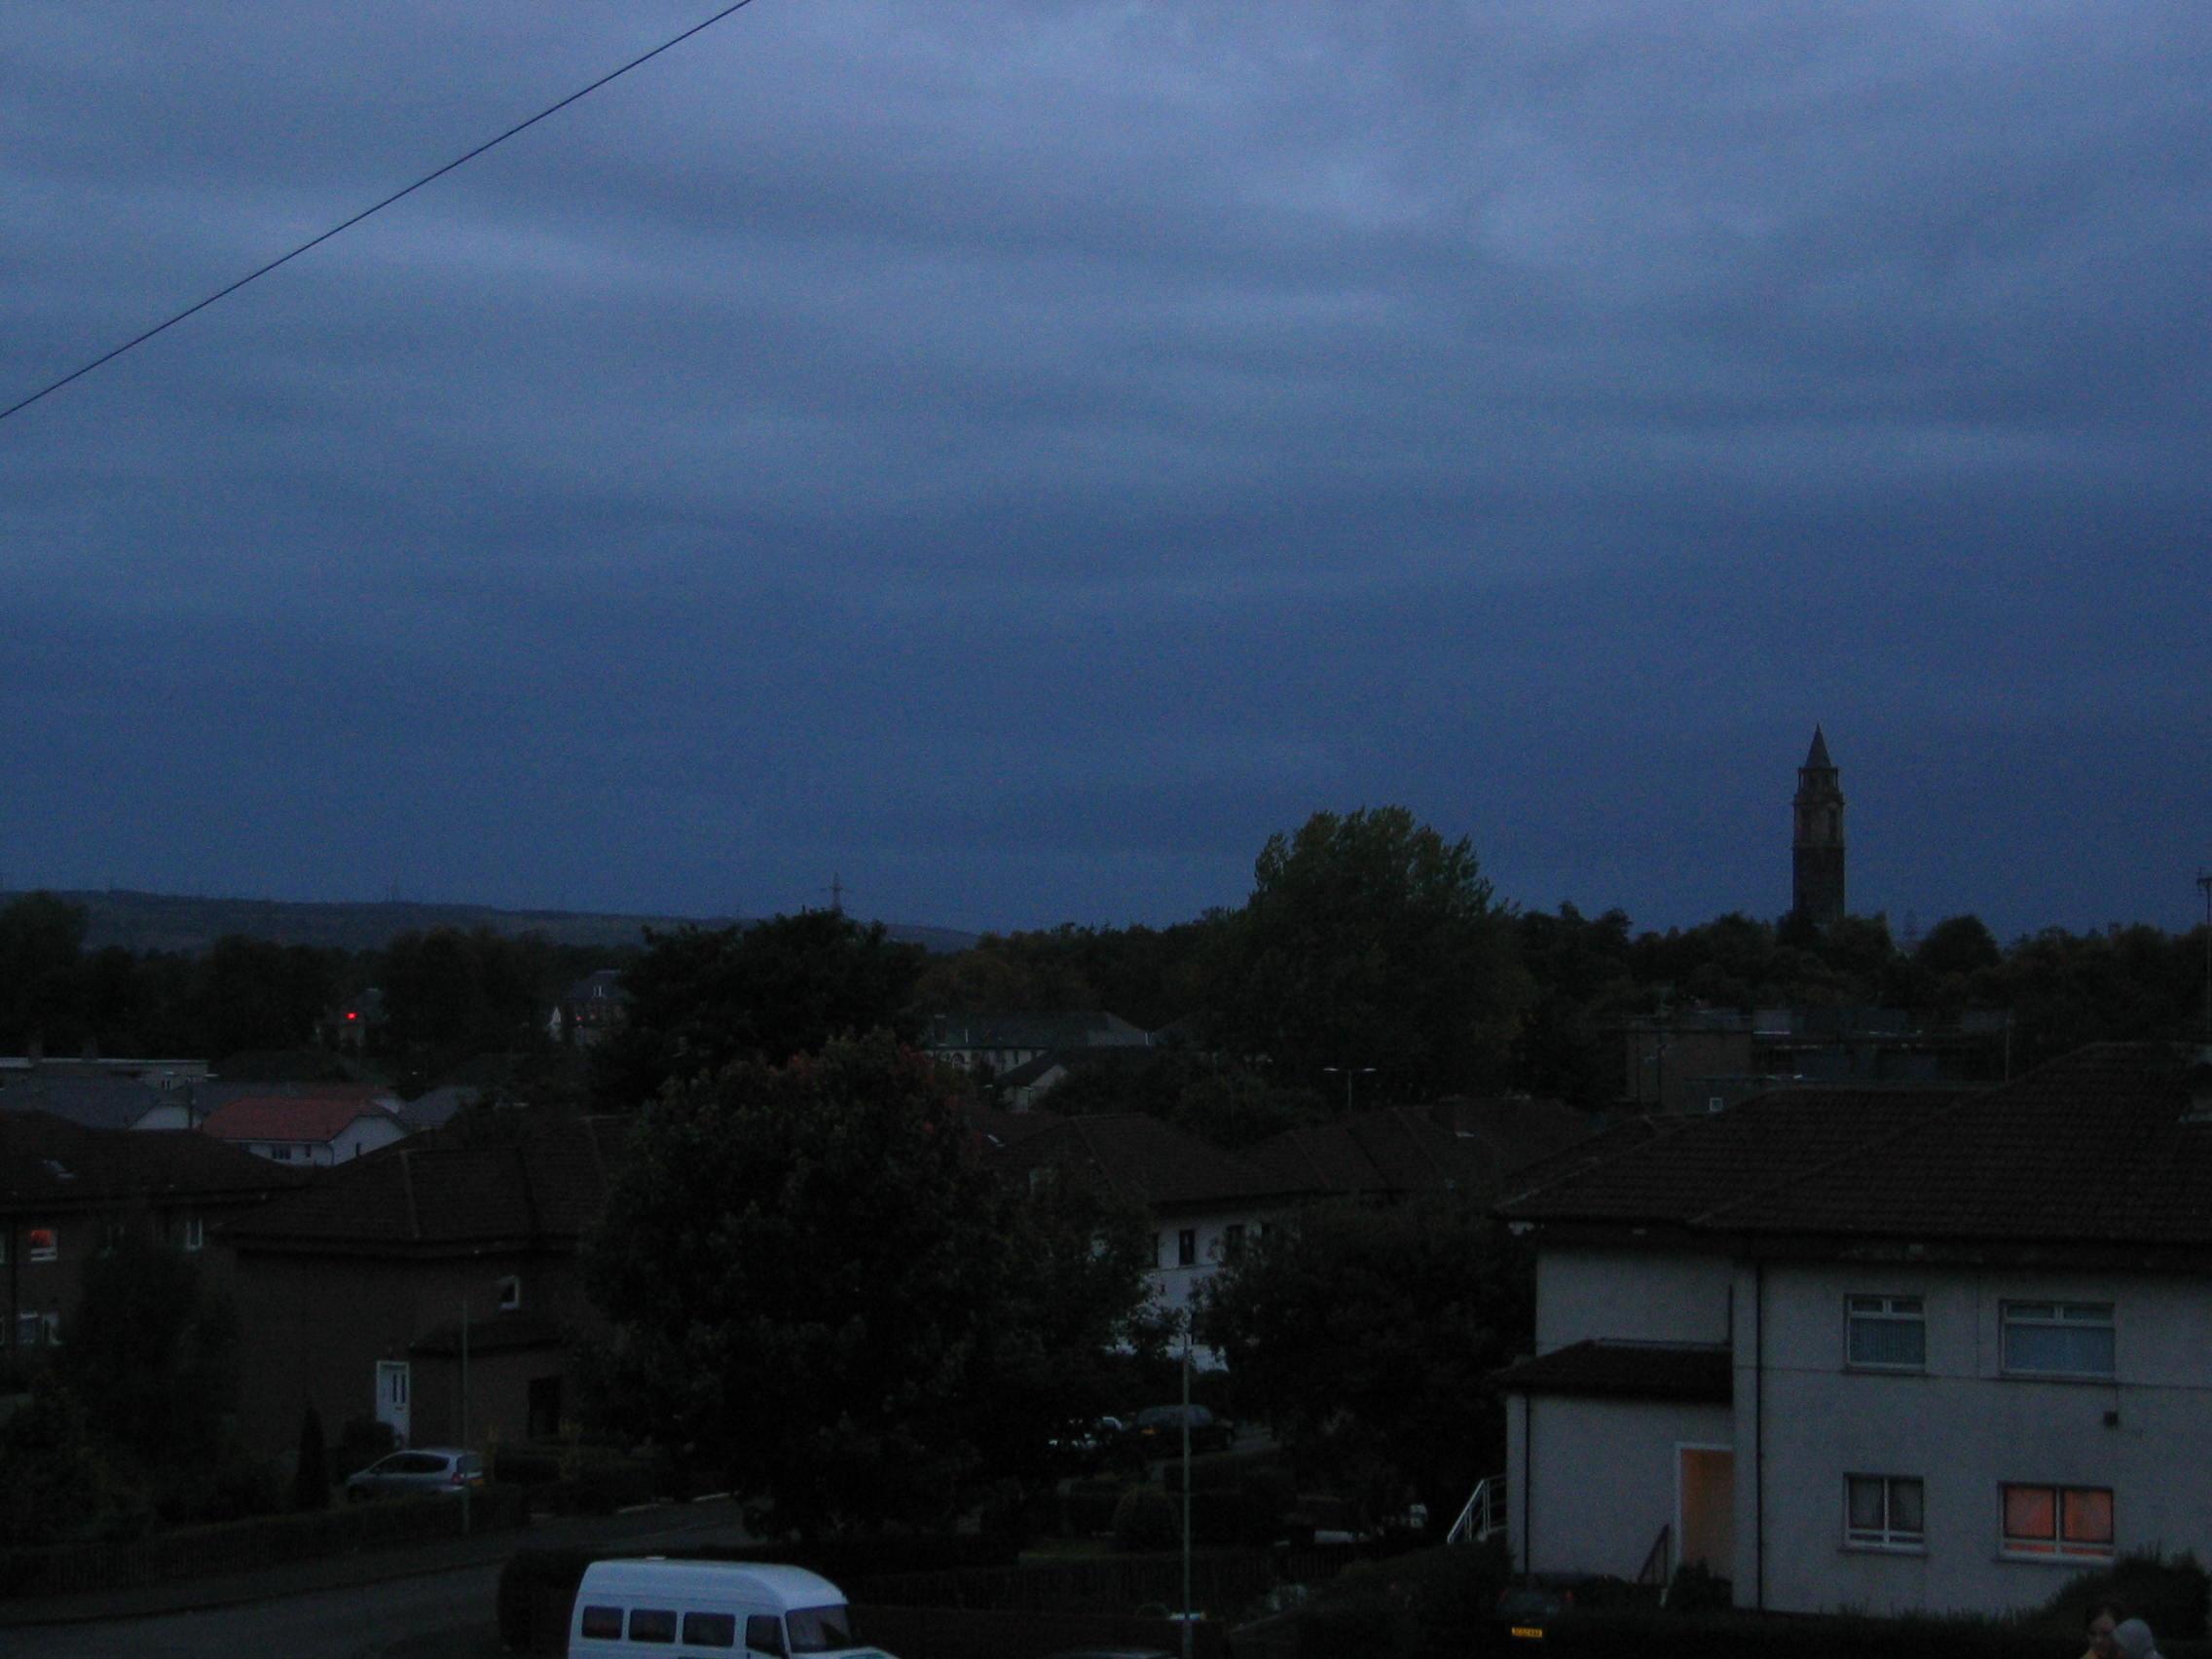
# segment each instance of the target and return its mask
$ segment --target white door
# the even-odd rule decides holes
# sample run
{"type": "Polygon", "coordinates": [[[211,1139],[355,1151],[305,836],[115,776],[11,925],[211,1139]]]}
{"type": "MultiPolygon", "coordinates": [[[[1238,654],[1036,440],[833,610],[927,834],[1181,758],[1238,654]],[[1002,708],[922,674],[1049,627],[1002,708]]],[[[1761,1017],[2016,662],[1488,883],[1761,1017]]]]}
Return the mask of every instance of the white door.
{"type": "Polygon", "coordinates": [[[381,1361],[377,1363],[376,1385],[376,1418],[392,1428],[397,1446],[404,1447],[409,1443],[411,1393],[410,1364],[404,1361],[381,1361]]]}

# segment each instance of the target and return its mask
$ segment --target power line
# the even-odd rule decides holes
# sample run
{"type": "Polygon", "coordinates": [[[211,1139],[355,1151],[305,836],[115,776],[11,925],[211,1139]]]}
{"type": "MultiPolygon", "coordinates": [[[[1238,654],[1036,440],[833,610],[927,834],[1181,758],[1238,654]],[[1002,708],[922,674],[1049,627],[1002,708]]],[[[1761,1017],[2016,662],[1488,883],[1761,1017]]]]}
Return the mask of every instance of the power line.
{"type": "Polygon", "coordinates": [[[472,160],[746,7],[753,0],[736,0],[713,15],[462,154],[159,323],[8,406],[0,409],[2,422],[177,324],[472,160]]]}

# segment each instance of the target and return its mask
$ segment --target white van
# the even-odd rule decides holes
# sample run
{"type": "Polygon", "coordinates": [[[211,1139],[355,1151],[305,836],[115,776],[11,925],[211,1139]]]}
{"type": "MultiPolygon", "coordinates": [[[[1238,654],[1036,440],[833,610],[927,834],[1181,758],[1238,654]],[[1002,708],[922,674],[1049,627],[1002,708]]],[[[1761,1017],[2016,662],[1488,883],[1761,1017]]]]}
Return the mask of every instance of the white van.
{"type": "Polygon", "coordinates": [[[856,1643],[844,1596],[833,1583],[810,1571],[790,1566],[672,1560],[658,1557],[590,1563],[579,1586],[570,1627],[569,1659],[738,1659],[746,1654],[756,1659],[892,1659],[887,1653],[856,1643]]]}

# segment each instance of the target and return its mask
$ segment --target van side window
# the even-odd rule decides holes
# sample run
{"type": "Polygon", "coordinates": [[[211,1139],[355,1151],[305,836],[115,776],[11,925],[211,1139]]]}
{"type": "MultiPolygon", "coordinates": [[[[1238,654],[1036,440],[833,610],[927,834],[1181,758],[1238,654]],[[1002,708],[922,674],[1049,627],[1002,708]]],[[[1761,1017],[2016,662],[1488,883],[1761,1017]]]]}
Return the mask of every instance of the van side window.
{"type": "Polygon", "coordinates": [[[730,1648],[735,1645],[735,1614],[719,1612],[685,1611],[682,1624],[682,1641],[687,1645],[730,1648]]]}
{"type": "Polygon", "coordinates": [[[623,1629],[623,1610],[620,1606],[587,1605],[582,1609],[580,1633],[585,1640],[620,1641],[623,1629]]]}
{"type": "Polygon", "coordinates": [[[630,1641],[641,1642],[672,1643],[676,1641],[678,1622],[674,1609],[634,1608],[630,1611],[628,1636],[630,1641]]]}
{"type": "Polygon", "coordinates": [[[773,1659],[783,1659],[787,1651],[781,1620],[774,1616],[755,1614],[747,1618],[746,1646],[753,1651],[773,1656],[773,1659]]]}

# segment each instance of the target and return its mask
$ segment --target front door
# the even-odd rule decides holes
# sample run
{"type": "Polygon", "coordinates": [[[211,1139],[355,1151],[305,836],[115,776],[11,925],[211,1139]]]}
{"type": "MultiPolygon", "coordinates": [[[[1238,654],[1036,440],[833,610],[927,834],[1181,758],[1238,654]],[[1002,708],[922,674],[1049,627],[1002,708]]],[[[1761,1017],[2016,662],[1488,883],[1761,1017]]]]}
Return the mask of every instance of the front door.
{"type": "Polygon", "coordinates": [[[392,1428],[396,1446],[408,1446],[411,1416],[411,1387],[410,1365],[404,1361],[379,1361],[376,1370],[376,1418],[392,1428]]]}
{"type": "Polygon", "coordinates": [[[1681,1565],[1701,1564],[1717,1576],[1728,1577],[1733,1574],[1733,1453],[1729,1448],[1686,1447],[1679,1448],[1678,1504],[1680,1521],[1678,1560],[1681,1565]]]}

